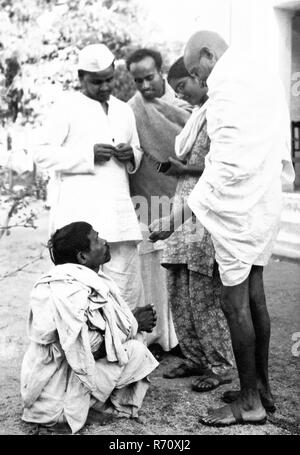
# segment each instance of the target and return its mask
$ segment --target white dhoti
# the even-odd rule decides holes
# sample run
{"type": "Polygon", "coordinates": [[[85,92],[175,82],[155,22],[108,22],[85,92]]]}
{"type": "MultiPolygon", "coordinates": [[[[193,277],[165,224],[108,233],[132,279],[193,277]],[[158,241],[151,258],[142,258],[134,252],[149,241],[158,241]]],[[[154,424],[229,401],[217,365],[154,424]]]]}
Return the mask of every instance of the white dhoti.
{"type": "MultiPolygon", "coordinates": [[[[282,196],[280,179],[274,179],[268,188],[258,191],[253,187],[254,197],[251,193],[251,182],[239,189],[239,183],[235,184],[236,189],[230,191],[224,186],[221,191],[211,191],[205,180],[200,180],[191,194],[188,201],[190,207],[211,235],[215,250],[215,258],[218,263],[221,281],[224,286],[235,286],[240,284],[248,278],[253,265],[266,266],[272,254],[273,246],[279,230],[282,196]],[[198,200],[200,193],[203,197],[202,201],[198,200]],[[231,209],[226,211],[227,206],[231,209]]],[[[261,172],[257,172],[258,178],[261,172]]]]}
{"type": "Polygon", "coordinates": [[[145,305],[153,304],[157,314],[157,324],[151,333],[147,334],[147,344],[150,345],[154,343],[158,343],[162,347],[164,351],[169,351],[179,343],[176,335],[171,312],[171,307],[168,298],[166,275],[168,271],[160,265],[160,251],[154,251],[140,256],[142,271],[142,276],[145,295],[145,305]]]}
{"type": "Polygon", "coordinates": [[[206,157],[204,171],[188,200],[188,204],[196,216],[211,235],[213,240],[222,283],[226,286],[234,286],[243,282],[249,275],[252,265],[266,265],[272,253],[272,246],[278,232],[281,211],[282,189],[282,179],[290,183],[295,179],[290,152],[290,120],[284,91],[278,76],[267,67],[264,60],[257,60],[259,55],[246,54],[231,48],[217,62],[207,81],[209,98],[206,113],[208,134],[211,140],[210,152],[206,157]],[[260,68],[260,78],[253,78],[252,71],[253,67],[260,68]]]}
{"type": "Polygon", "coordinates": [[[221,280],[224,286],[234,286],[244,282],[248,277],[253,265],[262,266],[266,266],[272,254],[274,243],[279,230],[279,218],[277,225],[272,231],[270,240],[265,246],[264,251],[251,263],[247,263],[237,258],[228,250],[226,250],[212,235],[212,239],[215,250],[215,258],[218,265],[221,280]]]}
{"type": "Polygon", "coordinates": [[[104,273],[116,282],[123,298],[132,311],[136,308],[145,306],[145,299],[141,273],[141,266],[137,246],[137,242],[133,241],[129,241],[125,242],[115,242],[109,243],[111,256],[111,260],[102,267],[104,273]]]}
{"type": "Polygon", "coordinates": [[[168,297],[166,282],[166,271],[160,264],[160,251],[152,251],[145,254],[141,254],[145,243],[149,245],[149,241],[140,242],[139,249],[136,242],[116,242],[110,243],[111,260],[102,267],[104,273],[114,280],[117,283],[122,296],[132,311],[139,307],[143,307],[150,304],[154,306],[157,314],[157,324],[151,333],[144,333],[143,338],[147,345],[158,343],[166,352],[175,347],[178,343],[172,318],[168,297]]]}
{"type": "Polygon", "coordinates": [[[147,226],[142,225],[141,229],[144,240],[139,244],[138,249],[140,261],[142,279],[145,297],[145,305],[153,305],[157,314],[157,324],[151,333],[146,334],[147,346],[155,343],[159,344],[165,351],[169,351],[179,343],[176,335],[171,312],[171,307],[169,301],[167,287],[167,272],[165,268],[161,266],[160,262],[161,250],[161,246],[154,245],[148,240],[149,234],[147,226]]]}

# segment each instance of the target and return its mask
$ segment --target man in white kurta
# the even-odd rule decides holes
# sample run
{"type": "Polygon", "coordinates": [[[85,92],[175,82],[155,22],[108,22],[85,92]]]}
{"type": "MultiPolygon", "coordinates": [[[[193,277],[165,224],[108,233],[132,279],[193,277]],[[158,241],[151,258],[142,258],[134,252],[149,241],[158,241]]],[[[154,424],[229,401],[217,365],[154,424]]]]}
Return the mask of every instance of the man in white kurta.
{"type": "Polygon", "coordinates": [[[263,266],[267,264],[272,252],[272,245],[278,231],[281,210],[282,190],[281,176],[293,182],[294,174],[290,157],[289,116],[283,88],[277,75],[268,70],[261,55],[252,55],[244,49],[241,53],[232,48],[228,50],[225,41],[213,32],[198,32],[190,38],[185,50],[184,61],[189,72],[200,80],[208,83],[207,123],[211,146],[206,159],[204,172],[189,198],[189,206],[212,236],[224,290],[223,295],[223,308],[229,324],[240,381],[241,391],[237,393],[230,393],[225,396],[230,405],[210,413],[200,421],[208,425],[229,425],[241,422],[264,423],[267,411],[274,412],[275,408],[268,380],[268,353],[270,333],[270,323],[265,301],[263,281],[263,266]]]}
{"type": "Polygon", "coordinates": [[[75,221],[86,221],[95,227],[101,236],[109,241],[111,248],[111,262],[103,267],[103,271],[117,282],[123,297],[132,308],[144,305],[144,295],[141,278],[137,245],[142,238],[139,226],[129,192],[128,174],[137,172],[142,156],[133,111],[128,105],[111,95],[114,73],[114,56],[104,44],[89,45],[80,52],[78,67],[82,91],[65,93],[55,105],[51,116],[44,128],[34,154],[37,165],[54,173],[51,190],[50,232],[68,223],[75,221]]]}

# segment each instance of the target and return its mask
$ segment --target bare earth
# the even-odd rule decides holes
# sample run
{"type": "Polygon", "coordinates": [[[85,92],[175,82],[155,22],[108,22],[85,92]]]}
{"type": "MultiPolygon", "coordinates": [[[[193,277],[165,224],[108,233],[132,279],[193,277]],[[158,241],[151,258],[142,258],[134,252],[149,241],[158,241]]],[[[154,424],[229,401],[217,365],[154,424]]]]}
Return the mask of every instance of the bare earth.
{"type": "MultiPolygon", "coordinates": [[[[220,395],[231,387],[227,385],[209,393],[200,394],[189,389],[192,378],[167,380],[162,377],[163,372],[171,365],[176,364],[180,359],[167,355],[162,361],[160,367],[151,375],[151,385],[143,406],[142,413],[145,423],[140,423],[121,419],[104,426],[93,424],[84,428],[80,434],[93,435],[155,435],[230,434],[234,435],[249,434],[276,435],[300,434],[299,391],[299,366],[300,358],[292,355],[292,335],[300,330],[300,265],[287,262],[280,262],[272,260],[265,271],[266,290],[272,322],[272,331],[270,364],[271,382],[278,409],[275,415],[271,417],[266,425],[260,427],[239,425],[232,427],[219,429],[207,428],[198,423],[198,415],[205,414],[208,407],[217,407],[221,405],[220,395]]],[[[0,277],[9,272],[13,271],[34,260],[42,253],[44,257],[34,262],[19,272],[0,280],[0,360],[1,364],[0,381],[0,434],[12,435],[21,434],[35,434],[37,428],[21,421],[22,407],[19,390],[19,381],[21,361],[27,345],[26,328],[29,294],[33,284],[41,274],[49,268],[50,264],[47,251],[43,245],[47,240],[47,222],[48,212],[43,212],[38,222],[38,230],[18,228],[8,237],[3,238],[0,242],[1,253],[0,258],[0,277]]],[[[237,379],[234,384],[234,388],[238,387],[237,379]]]]}

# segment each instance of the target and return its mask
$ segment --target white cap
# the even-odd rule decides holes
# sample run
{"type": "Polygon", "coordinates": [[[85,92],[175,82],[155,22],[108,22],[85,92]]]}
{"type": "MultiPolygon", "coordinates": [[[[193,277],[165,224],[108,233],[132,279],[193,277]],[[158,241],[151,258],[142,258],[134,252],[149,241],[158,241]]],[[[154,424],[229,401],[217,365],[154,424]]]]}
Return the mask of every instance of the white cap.
{"type": "Polygon", "coordinates": [[[111,66],[115,59],[115,57],[105,44],[93,44],[85,47],[79,52],[78,65],[78,69],[79,69],[91,72],[97,72],[105,70],[111,66]]]}

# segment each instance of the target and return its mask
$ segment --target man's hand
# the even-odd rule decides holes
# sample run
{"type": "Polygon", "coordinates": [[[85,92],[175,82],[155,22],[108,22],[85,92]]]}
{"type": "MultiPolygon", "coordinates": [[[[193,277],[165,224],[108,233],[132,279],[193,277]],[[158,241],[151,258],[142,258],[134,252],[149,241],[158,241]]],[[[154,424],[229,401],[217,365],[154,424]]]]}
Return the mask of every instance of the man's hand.
{"type": "Polygon", "coordinates": [[[132,147],[130,145],[123,143],[116,145],[114,156],[117,159],[121,162],[126,162],[134,159],[134,155],[132,147]]]}
{"type": "Polygon", "coordinates": [[[164,175],[169,176],[174,176],[178,177],[186,173],[186,165],[184,164],[180,161],[171,157],[169,157],[168,160],[171,164],[171,166],[164,174],[164,175]]]}
{"type": "Polygon", "coordinates": [[[157,317],[156,312],[153,306],[151,305],[147,305],[147,306],[135,309],[133,313],[138,323],[138,331],[144,331],[150,333],[156,325],[157,317]]]}
{"type": "Polygon", "coordinates": [[[116,150],[117,149],[113,146],[109,144],[95,144],[94,147],[94,159],[96,163],[109,161],[111,157],[115,154],[116,150]]]}
{"type": "Polygon", "coordinates": [[[172,214],[171,216],[165,217],[154,221],[149,227],[150,234],[149,239],[150,241],[154,243],[159,240],[164,240],[171,236],[174,231],[174,224],[172,214]]]}

